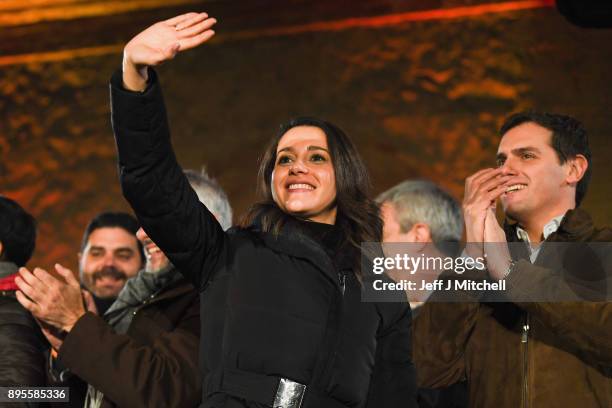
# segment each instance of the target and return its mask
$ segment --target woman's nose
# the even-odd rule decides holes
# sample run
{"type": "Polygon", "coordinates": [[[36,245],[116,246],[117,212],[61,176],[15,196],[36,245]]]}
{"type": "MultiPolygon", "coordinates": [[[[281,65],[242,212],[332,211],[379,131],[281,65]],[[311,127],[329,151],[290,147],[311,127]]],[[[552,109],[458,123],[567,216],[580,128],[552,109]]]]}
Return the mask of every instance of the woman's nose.
{"type": "Polygon", "coordinates": [[[298,160],[295,160],[290,168],[290,173],[293,174],[304,173],[308,173],[308,168],[302,161],[298,160]]]}

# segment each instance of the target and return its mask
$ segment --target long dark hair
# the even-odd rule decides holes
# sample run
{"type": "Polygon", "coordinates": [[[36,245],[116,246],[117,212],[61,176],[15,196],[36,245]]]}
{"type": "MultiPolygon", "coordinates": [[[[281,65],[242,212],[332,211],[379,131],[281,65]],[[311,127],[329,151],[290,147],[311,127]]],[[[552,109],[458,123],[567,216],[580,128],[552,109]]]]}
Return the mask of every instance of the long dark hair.
{"type": "MultiPolygon", "coordinates": [[[[280,126],[279,131],[267,147],[260,161],[257,187],[260,200],[248,210],[241,223],[242,227],[248,227],[255,219],[259,220],[262,231],[278,234],[283,226],[294,218],[278,207],[272,198],[271,179],[276,161],[276,153],[279,141],[286,132],[295,127],[302,126],[311,126],[319,128],[325,133],[335,173],[337,214],[335,225],[342,231],[343,241],[341,248],[348,246],[360,252],[361,242],[379,242],[382,238],[382,221],[380,217],[378,205],[370,198],[371,185],[366,167],[354,144],[340,128],[329,122],[311,117],[298,117],[280,126]]],[[[359,275],[360,256],[355,256],[355,269],[359,275]]]]}

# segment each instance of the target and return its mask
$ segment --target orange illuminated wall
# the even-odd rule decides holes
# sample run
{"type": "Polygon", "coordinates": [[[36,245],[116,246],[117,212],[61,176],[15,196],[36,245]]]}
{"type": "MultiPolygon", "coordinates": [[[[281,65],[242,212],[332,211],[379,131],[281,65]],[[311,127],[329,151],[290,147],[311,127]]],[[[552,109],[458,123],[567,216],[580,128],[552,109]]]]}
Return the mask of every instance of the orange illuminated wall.
{"type": "MultiPolygon", "coordinates": [[[[585,205],[600,223],[612,223],[606,204],[612,197],[612,183],[607,158],[612,152],[605,136],[612,132],[607,110],[610,100],[606,82],[612,69],[612,32],[573,28],[557,13],[551,1],[484,2],[434,1],[419,3],[419,10],[391,10],[387,12],[338,15],[328,19],[325,13],[298,23],[290,14],[270,17],[274,24],[255,26],[248,14],[236,18],[231,7],[223,9],[218,38],[205,47],[187,53],[159,69],[167,101],[177,156],[185,167],[207,167],[226,189],[238,215],[254,200],[256,161],[266,140],[283,120],[299,114],[319,115],[339,124],[355,139],[371,171],[377,193],[406,178],[429,178],[441,184],[461,199],[464,178],[483,166],[492,165],[498,139],[496,131],[505,114],[530,107],[573,114],[588,124],[595,154],[593,183],[585,205]]],[[[40,227],[37,253],[31,265],[50,266],[58,260],[76,269],[76,254],[84,226],[94,214],[105,209],[128,210],[117,181],[114,143],[109,124],[107,80],[120,65],[121,39],[136,31],[135,25],[142,25],[191,6],[181,1],[166,9],[147,9],[143,0],[139,9],[128,14],[92,14],[75,9],[72,20],[0,22],[1,37],[13,39],[0,45],[0,118],[0,192],[19,201],[38,218],[40,227]]],[[[79,2],[66,2],[68,7],[80,7],[79,2]]]]}

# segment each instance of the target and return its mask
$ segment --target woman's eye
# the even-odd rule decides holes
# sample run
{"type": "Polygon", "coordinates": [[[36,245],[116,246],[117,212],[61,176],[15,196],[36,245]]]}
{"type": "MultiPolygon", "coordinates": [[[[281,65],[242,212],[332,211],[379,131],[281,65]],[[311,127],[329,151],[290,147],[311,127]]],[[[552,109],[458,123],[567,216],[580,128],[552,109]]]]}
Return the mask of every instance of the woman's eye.
{"type": "Polygon", "coordinates": [[[323,155],[317,154],[315,154],[311,156],[311,161],[319,162],[323,161],[326,161],[326,159],[323,155]]]}
{"type": "Polygon", "coordinates": [[[291,159],[287,156],[282,156],[278,158],[277,164],[286,164],[291,162],[291,159]]]}
{"type": "Polygon", "coordinates": [[[522,157],[524,158],[522,159],[530,159],[536,157],[531,153],[524,153],[522,157]]]}
{"type": "Polygon", "coordinates": [[[505,160],[503,159],[497,159],[496,162],[497,167],[500,167],[504,165],[505,160]]]}

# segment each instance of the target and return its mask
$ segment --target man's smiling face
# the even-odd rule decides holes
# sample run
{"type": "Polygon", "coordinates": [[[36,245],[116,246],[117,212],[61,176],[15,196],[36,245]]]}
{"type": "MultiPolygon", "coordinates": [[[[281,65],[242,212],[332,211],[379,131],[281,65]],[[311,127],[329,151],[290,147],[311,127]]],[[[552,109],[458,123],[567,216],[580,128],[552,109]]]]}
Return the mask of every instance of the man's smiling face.
{"type": "Polygon", "coordinates": [[[574,200],[575,190],[567,182],[568,173],[567,164],[561,164],[558,156],[551,144],[552,132],[547,129],[532,122],[526,122],[511,129],[503,135],[498,149],[497,158],[498,166],[503,168],[503,174],[511,177],[507,184],[506,192],[502,194],[500,198],[504,212],[509,216],[520,222],[539,216],[552,217],[565,213],[568,201],[574,200]]]}
{"type": "Polygon", "coordinates": [[[117,296],[123,287],[127,279],[135,275],[142,266],[142,261],[136,236],[120,227],[102,227],[92,231],[82,254],[79,254],[79,262],[81,281],[86,288],[98,298],[112,298],[117,296]]]}

